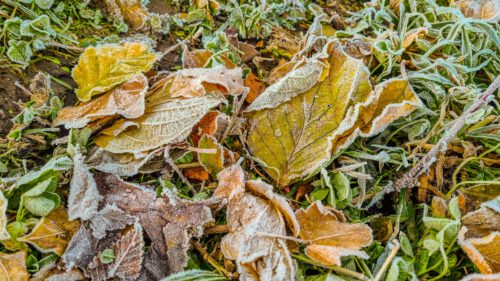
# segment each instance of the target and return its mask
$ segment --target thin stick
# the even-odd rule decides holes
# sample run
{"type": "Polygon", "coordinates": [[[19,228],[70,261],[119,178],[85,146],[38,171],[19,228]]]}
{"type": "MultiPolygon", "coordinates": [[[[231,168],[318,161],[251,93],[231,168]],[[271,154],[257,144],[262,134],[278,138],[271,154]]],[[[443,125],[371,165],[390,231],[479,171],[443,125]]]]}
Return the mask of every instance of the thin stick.
{"type": "Polygon", "coordinates": [[[479,109],[488,102],[490,98],[500,86],[500,76],[498,76],[494,81],[478,99],[464,112],[444,134],[439,141],[416,165],[407,173],[394,182],[393,187],[395,191],[399,191],[404,188],[412,188],[416,186],[415,179],[424,172],[436,161],[437,155],[440,151],[443,153],[447,150],[447,145],[457,134],[465,124],[467,118],[473,113],[479,109]]]}
{"type": "Polygon", "coordinates": [[[51,47],[60,48],[68,50],[77,52],[82,53],[84,52],[85,48],[80,47],[76,46],[62,44],[55,42],[45,42],[46,45],[51,47]]]}
{"type": "Polygon", "coordinates": [[[229,279],[233,279],[233,274],[229,272],[223,267],[213,258],[210,255],[203,247],[198,241],[194,241],[193,244],[195,248],[200,254],[205,261],[206,261],[218,271],[222,273],[229,279]]]}
{"type": "Polygon", "coordinates": [[[383,275],[396,255],[399,250],[400,246],[399,242],[397,240],[393,240],[391,245],[393,246],[389,255],[385,260],[380,269],[377,273],[373,280],[374,281],[379,281],[383,276],[383,275]]]}
{"type": "Polygon", "coordinates": [[[342,267],[333,265],[329,266],[326,266],[322,264],[316,262],[300,255],[291,254],[293,255],[291,256],[298,260],[320,267],[332,270],[341,275],[352,277],[359,280],[366,281],[370,281],[370,279],[363,274],[358,272],[353,271],[342,267]]]}

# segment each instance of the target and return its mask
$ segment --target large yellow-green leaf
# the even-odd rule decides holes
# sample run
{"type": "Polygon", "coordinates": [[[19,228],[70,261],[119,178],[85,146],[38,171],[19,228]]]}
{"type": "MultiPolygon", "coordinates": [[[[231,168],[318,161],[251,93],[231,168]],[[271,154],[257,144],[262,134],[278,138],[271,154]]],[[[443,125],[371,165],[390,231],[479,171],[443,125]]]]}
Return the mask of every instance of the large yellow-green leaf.
{"type": "MultiPolygon", "coordinates": [[[[321,165],[330,159],[333,153],[348,145],[358,136],[368,136],[380,132],[391,122],[400,117],[408,114],[420,105],[420,101],[405,80],[391,80],[379,86],[373,92],[369,79],[369,72],[361,60],[355,59],[344,53],[337,41],[329,41],[322,53],[328,55],[328,59],[318,56],[317,60],[321,60],[326,66],[316,85],[299,95],[287,86],[284,93],[290,93],[291,99],[276,106],[273,105],[251,112],[248,139],[249,151],[261,161],[268,174],[282,187],[314,171],[321,165]]],[[[301,69],[307,64],[296,69],[284,77],[285,80],[298,75],[294,72],[305,72],[301,69]]],[[[281,90],[274,88],[272,92],[265,91],[262,95],[273,95],[281,90]]],[[[288,81],[287,85],[293,85],[293,81],[288,81]]]]}
{"type": "Polygon", "coordinates": [[[141,73],[150,69],[158,56],[146,43],[138,42],[125,42],[121,44],[110,44],[87,48],[84,53],[80,56],[77,66],[73,69],[72,75],[78,86],[76,94],[80,101],[88,101],[91,97],[105,92],[141,73]]]}
{"type": "Polygon", "coordinates": [[[217,106],[223,100],[214,96],[210,95],[183,100],[169,100],[165,101],[157,100],[155,105],[149,105],[145,113],[142,117],[128,121],[131,125],[124,129],[119,127],[124,124],[117,123],[95,139],[96,144],[106,150],[115,153],[138,153],[157,148],[163,145],[181,141],[188,136],[195,124],[213,107],[217,106]],[[119,132],[117,135],[112,132],[119,132]]]}

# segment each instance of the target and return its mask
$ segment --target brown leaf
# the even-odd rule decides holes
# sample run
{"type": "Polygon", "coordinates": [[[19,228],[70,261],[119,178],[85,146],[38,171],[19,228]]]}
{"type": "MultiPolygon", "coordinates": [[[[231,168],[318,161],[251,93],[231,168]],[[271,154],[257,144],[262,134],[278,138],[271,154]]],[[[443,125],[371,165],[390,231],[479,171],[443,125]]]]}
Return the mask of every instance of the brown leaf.
{"type": "Polygon", "coordinates": [[[152,245],[145,258],[145,264],[150,260],[151,255],[156,256],[161,264],[160,268],[153,268],[146,266],[138,280],[147,280],[147,276],[156,276],[160,275],[160,279],[172,273],[183,270],[188,258],[186,252],[189,247],[189,242],[192,237],[200,237],[203,233],[203,227],[213,220],[207,201],[198,201],[194,202],[180,199],[168,192],[162,196],[157,198],[156,193],[142,186],[125,182],[113,175],[100,173],[95,175],[97,185],[106,203],[115,205],[129,215],[137,217],[148,236],[152,241],[152,245]]]}
{"type": "Polygon", "coordinates": [[[146,22],[149,17],[149,13],[140,0],[103,0],[106,10],[115,21],[124,20],[134,30],[138,30],[144,27],[146,22]]]}
{"type": "Polygon", "coordinates": [[[148,84],[147,78],[142,74],[140,74],[122,84],[106,93],[90,101],[82,103],[76,106],[64,108],[58,112],[58,116],[54,121],[54,126],[63,125],[67,128],[82,128],[90,122],[109,116],[120,115],[126,118],[137,118],[143,115],[145,110],[145,94],[147,90],[148,84]]]}
{"type": "MultiPolygon", "coordinates": [[[[98,256],[95,257],[93,263],[89,265],[90,276],[102,276],[102,273],[97,271],[103,268],[106,273],[104,275],[108,278],[116,277],[121,280],[134,280],[139,277],[141,271],[143,258],[143,250],[144,244],[142,231],[142,227],[136,223],[132,229],[130,230],[116,242],[111,247],[115,255],[115,258],[111,264],[102,264],[98,256]]],[[[98,278],[93,278],[93,280],[100,279],[98,278]]]]}
{"type": "Polygon", "coordinates": [[[500,2],[496,0],[463,0],[456,3],[455,6],[467,17],[488,20],[492,21],[496,21],[500,20],[500,2]]]}
{"type": "Polygon", "coordinates": [[[218,111],[210,111],[194,126],[190,136],[190,138],[196,146],[203,135],[213,136],[217,138],[223,134],[227,127],[229,123],[229,116],[218,111]]]}
{"type": "Polygon", "coordinates": [[[413,29],[406,33],[406,36],[402,44],[402,48],[405,49],[411,45],[418,37],[422,35],[426,35],[428,31],[428,29],[423,27],[419,27],[421,28],[417,28],[413,29]]]}
{"type": "Polygon", "coordinates": [[[463,225],[459,233],[458,242],[469,257],[479,269],[481,273],[491,274],[492,273],[500,273],[500,197],[483,203],[480,209],[474,212],[469,213],[462,218],[463,225]]]}
{"type": "Polygon", "coordinates": [[[200,68],[204,67],[213,54],[212,52],[204,49],[199,49],[193,50],[191,51],[186,48],[183,52],[182,59],[183,66],[186,68],[200,68]]]}
{"type": "Polygon", "coordinates": [[[251,103],[264,91],[266,87],[264,83],[258,79],[257,78],[252,72],[250,72],[245,80],[244,85],[250,89],[250,90],[245,99],[246,103],[251,103]]]}
{"type": "Polygon", "coordinates": [[[114,205],[107,205],[98,212],[98,213],[93,216],[90,223],[90,228],[91,226],[93,236],[99,239],[101,239],[105,237],[107,231],[112,231],[124,229],[128,225],[132,225],[136,220],[135,218],[127,214],[121,209],[114,205]]]}
{"type": "Polygon", "coordinates": [[[114,174],[118,176],[132,176],[138,173],[150,173],[158,171],[164,166],[164,159],[162,154],[157,151],[153,151],[145,155],[135,155],[131,153],[115,154],[98,148],[91,155],[88,159],[87,163],[93,168],[103,172],[114,174]]]}
{"type": "MultiPolygon", "coordinates": [[[[241,280],[293,280],[295,276],[296,266],[295,262],[291,257],[285,241],[272,237],[261,236],[260,233],[283,236],[287,235],[285,224],[279,209],[269,200],[244,192],[243,170],[237,166],[231,166],[222,171],[219,175],[219,186],[213,195],[227,196],[229,200],[227,215],[227,221],[230,231],[222,240],[221,245],[222,252],[227,259],[236,260],[241,280]]],[[[250,181],[248,185],[254,185],[253,190],[266,197],[270,197],[279,204],[286,204],[285,200],[278,199],[278,195],[271,195],[272,188],[264,183],[250,181]]],[[[289,206],[282,206],[281,209],[289,209],[289,206]]]]}
{"type": "Polygon", "coordinates": [[[0,253],[0,265],[2,269],[0,272],[0,280],[13,281],[28,281],[29,277],[26,266],[26,253],[23,251],[19,251],[11,254],[0,253]]]}
{"type": "Polygon", "coordinates": [[[205,181],[209,180],[209,173],[202,167],[191,167],[183,170],[183,173],[187,178],[198,181],[205,181]]]}
{"type": "Polygon", "coordinates": [[[296,211],[296,217],[300,224],[300,231],[299,238],[310,241],[311,245],[308,245],[305,250],[306,254],[312,259],[325,265],[341,265],[340,260],[341,256],[354,255],[363,258],[368,258],[367,254],[359,249],[371,245],[372,239],[372,230],[366,225],[357,223],[353,224],[347,223],[339,220],[339,215],[323,206],[321,201],[315,201],[306,209],[301,209],[296,211]]]}

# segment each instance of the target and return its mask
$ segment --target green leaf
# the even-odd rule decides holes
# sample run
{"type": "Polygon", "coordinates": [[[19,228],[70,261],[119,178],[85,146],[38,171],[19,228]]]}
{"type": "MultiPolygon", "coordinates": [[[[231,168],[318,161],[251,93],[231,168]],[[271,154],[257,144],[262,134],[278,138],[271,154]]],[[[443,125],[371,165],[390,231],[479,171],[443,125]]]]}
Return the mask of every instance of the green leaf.
{"type": "Polygon", "coordinates": [[[4,30],[6,30],[9,37],[17,37],[17,38],[21,37],[21,27],[22,19],[18,18],[19,17],[15,17],[13,18],[7,19],[4,23],[4,30]]]}
{"type": "Polygon", "coordinates": [[[9,40],[9,47],[7,51],[7,55],[11,61],[24,65],[27,65],[30,61],[33,55],[33,52],[28,42],[20,40],[19,41],[15,40],[9,40]]]}
{"type": "Polygon", "coordinates": [[[197,280],[204,281],[224,281],[228,280],[225,277],[218,274],[210,271],[202,270],[194,269],[196,270],[190,270],[174,274],[162,280],[163,281],[199,281],[197,280]]]}
{"type": "Polygon", "coordinates": [[[402,251],[407,255],[411,257],[413,257],[414,256],[411,244],[407,236],[404,232],[401,231],[399,235],[400,237],[399,241],[400,241],[402,251]]]}
{"type": "Polygon", "coordinates": [[[50,9],[54,2],[54,0],[34,0],[35,3],[39,8],[44,9],[50,9]]]}
{"type": "Polygon", "coordinates": [[[108,264],[113,262],[116,257],[116,256],[113,250],[111,249],[106,249],[104,250],[103,250],[99,257],[101,262],[104,264],[108,264]]]}
{"type": "Polygon", "coordinates": [[[33,20],[26,20],[21,23],[20,31],[22,36],[35,37],[39,36],[43,38],[48,37],[55,37],[56,35],[55,31],[52,29],[49,17],[47,15],[43,15],[33,20]]]}

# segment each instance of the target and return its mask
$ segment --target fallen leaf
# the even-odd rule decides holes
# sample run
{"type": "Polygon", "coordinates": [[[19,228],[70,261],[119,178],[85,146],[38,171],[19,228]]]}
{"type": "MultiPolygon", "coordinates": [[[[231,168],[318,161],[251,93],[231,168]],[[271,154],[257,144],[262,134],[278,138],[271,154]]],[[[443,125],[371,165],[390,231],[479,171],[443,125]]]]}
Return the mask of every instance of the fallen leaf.
{"type": "Polygon", "coordinates": [[[421,105],[421,101],[405,80],[397,79],[389,80],[379,85],[372,91],[369,79],[369,71],[360,60],[345,55],[337,41],[330,41],[323,53],[330,54],[328,62],[317,59],[294,70],[277,83],[269,87],[246,111],[251,111],[249,122],[248,143],[251,154],[261,160],[264,168],[281,188],[315,171],[325,162],[329,160],[332,154],[352,143],[357,136],[367,137],[379,133],[393,121],[408,114],[421,105]],[[327,64],[323,75],[319,67],[327,64]],[[312,88],[309,79],[315,78],[312,88]],[[298,83],[304,79],[309,81],[298,83]]]}
{"type": "Polygon", "coordinates": [[[62,256],[65,250],[69,240],[68,233],[64,230],[52,220],[46,218],[42,218],[39,222],[29,234],[19,238],[16,240],[23,242],[30,243],[42,252],[53,252],[60,256],[62,256]]]}
{"type": "Polygon", "coordinates": [[[107,205],[93,216],[90,222],[90,227],[92,230],[92,235],[98,239],[102,239],[106,236],[106,232],[124,229],[128,225],[133,225],[136,220],[134,217],[127,214],[121,209],[114,205],[107,205]]]}
{"type": "Polygon", "coordinates": [[[500,273],[494,274],[484,274],[472,273],[474,274],[470,274],[459,280],[462,281],[495,281],[500,280],[500,273]]]}
{"type": "Polygon", "coordinates": [[[2,270],[0,270],[0,280],[15,281],[28,281],[29,277],[26,266],[26,253],[23,251],[19,251],[11,254],[0,253],[0,266],[2,270]]]}
{"type": "Polygon", "coordinates": [[[203,227],[213,220],[207,201],[189,201],[181,199],[167,192],[158,198],[154,191],[138,185],[122,181],[114,175],[99,173],[95,177],[100,193],[105,197],[104,202],[111,205],[115,205],[127,214],[138,218],[140,223],[149,237],[152,241],[151,247],[145,257],[145,266],[138,280],[152,280],[161,279],[172,273],[182,271],[188,260],[187,252],[191,237],[200,237],[203,233],[203,227]],[[156,266],[148,263],[153,260],[156,266]]]}
{"type": "Polygon", "coordinates": [[[157,59],[158,55],[150,50],[150,48],[146,43],[136,42],[125,42],[120,44],[109,44],[86,48],[83,54],[81,54],[78,63],[72,72],[72,76],[78,86],[76,94],[79,99],[84,102],[89,101],[91,97],[105,92],[145,71],[149,70],[157,59]]]}
{"type": "Polygon", "coordinates": [[[208,149],[215,150],[215,153],[211,153],[201,152],[198,153],[198,159],[201,164],[206,171],[214,177],[224,168],[224,150],[221,144],[218,143],[216,139],[211,136],[205,135],[199,140],[199,148],[204,149],[208,149]]]}
{"type": "Polygon", "coordinates": [[[94,178],[86,164],[84,162],[84,158],[80,151],[79,147],[77,147],[74,152],[73,161],[74,164],[73,169],[73,174],[71,179],[68,200],[68,213],[70,221],[78,219],[87,220],[91,219],[97,212],[99,203],[102,198],[99,194],[94,178]]]}
{"type": "Polygon", "coordinates": [[[301,209],[296,211],[296,217],[300,224],[300,232],[299,237],[312,243],[305,248],[305,253],[312,259],[324,265],[341,265],[340,258],[344,256],[349,256],[353,255],[362,258],[368,258],[368,255],[360,249],[371,244],[372,240],[372,230],[367,226],[363,224],[357,223],[352,224],[342,221],[342,216],[333,212],[322,205],[321,201],[315,201],[306,209],[301,209]]]}
{"type": "Polygon", "coordinates": [[[213,54],[211,51],[203,49],[198,49],[190,51],[187,48],[183,50],[182,59],[183,66],[186,68],[201,68],[205,66],[210,58],[211,58],[213,54]]]}
{"type": "Polygon", "coordinates": [[[5,240],[10,239],[10,235],[7,230],[6,228],[8,223],[8,221],[6,213],[8,205],[8,201],[5,197],[2,191],[0,191],[0,240],[5,240]]]}
{"type": "Polygon", "coordinates": [[[188,168],[182,170],[183,174],[189,179],[190,179],[198,181],[205,181],[209,180],[209,173],[202,167],[192,167],[188,168]]]}
{"type": "Polygon", "coordinates": [[[250,89],[245,99],[246,103],[251,103],[255,101],[266,88],[265,84],[261,81],[251,72],[250,72],[245,80],[244,85],[250,89]]]}
{"type": "Polygon", "coordinates": [[[467,17],[482,19],[492,21],[498,21],[500,18],[500,3],[496,0],[464,0],[456,2],[455,6],[467,17]]]}
{"type": "Polygon", "coordinates": [[[145,110],[145,94],[147,90],[148,84],[147,78],[143,74],[139,74],[108,92],[92,100],[73,107],[66,107],[59,111],[57,117],[54,121],[54,126],[63,125],[67,128],[82,128],[90,122],[109,116],[119,115],[130,119],[139,117],[143,115],[145,110]]]}
{"type": "Polygon", "coordinates": [[[477,211],[469,213],[462,218],[463,225],[459,233],[458,242],[464,251],[474,263],[482,274],[500,273],[500,257],[498,253],[500,253],[500,198],[497,197],[496,199],[483,203],[477,211]]]}
{"type": "Polygon", "coordinates": [[[234,165],[222,171],[219,175],[219,185],[214,193],[215,196],[227,196],[229,201],[227,215],[227,222],[230,232],[222,238],[221,249],[225,258],[236,261],[241,280],[291,280],[295,279],[296,264],[290,255],[286,242],[275,237],[261,236],[261,232],[270,235],[286,236],[287,233],[281,210],[289,210],[285,217],[294,218],[294,215],[284,198],[278,199],[278,195],[272,193],[272,187],[260,181],[251,181],[246,184],[254,186],[253,190],[265,197],[256,196],[245,192],[243,170],[239,167],[234,165]]]}
{"type": "Polygon", "coordinates": [[[132,120],[139,125],[137,127],[128,128],[116,136],[101,134],[95,138],[95,143],[99,146],[108,151],[115,153],[139,153],[157,148],[163,145],[179,142],[186,138],[195,124],[212,108],[223,102],[220,98],[208,95],[184,100],[173,100],[162,102],[147,108],[145,113],[142,117],[132,120]]]}
{"type": "Polygon", "coordinates": [[[111,16],[116,20],[121,18],[134,30],[138,30],[144,27],[149,17],[149,14],[147,10],[144,6],[142,1],[138,0],[106,0],[104,2],[107,8],[107,10],[111,12],[111,16]]]}
{"type": "Polygon", "coordinates": [[[213,136],[216,138],[220,137],[224,132],[229,124],[230,120],[229,121],[229,116],[218,111],[210,111],[194,126],[192,131],[190,135],[191,141],[192,139],[193,144],[198,145],[199,141],[204,135],[213,136]]]}
{"type": "Polygon", "coordinates": [[[110,278],[116,277],[121,280],[134,280],[138,278],[141,271],[143,259],[143,249],[144,245],[142,227],[136,223],[133,228],[124,235],[109,248],[114,252],[115,257],[112,263],[108,264],[103,264],[99,258],[99,255],[95,257],[93,261],[89,266],[89,274],[93,280],[106,280],[110,278]]]}
{"type": "Polygon", "coordinates": [[[115,153],[108,152],[102,149],[98,148],[89,157],[87,161],[88,165],[97,170],[104,172],[126,177],[135,175],[139,173],[150,173],[158,171],[164,166],[164,158],[162,154],[157,151],[153,151],[145,155],[135,155],[131,153],[113,154],[115,153]]]}

